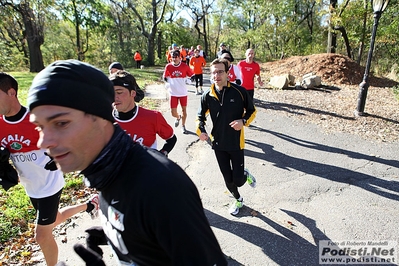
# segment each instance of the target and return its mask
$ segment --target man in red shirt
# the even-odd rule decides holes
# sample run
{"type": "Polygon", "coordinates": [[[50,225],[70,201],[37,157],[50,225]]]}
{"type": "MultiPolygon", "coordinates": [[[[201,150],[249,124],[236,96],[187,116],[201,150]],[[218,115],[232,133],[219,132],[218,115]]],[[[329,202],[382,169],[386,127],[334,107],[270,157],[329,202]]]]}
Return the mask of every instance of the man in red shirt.
{"type": "Polygon", "coordinates": [[[253,49],[247,49],[245,55],[246,55],[246,59],[239,62],[237,65],[241,72],[242,82],[241,86],[245,88],[248,92],[252,99],[254,98],[254,89],[255,87],[254,80],[256,76],[259,85],[263,87],[263,81],[261,80],[260,73],[260,67],[258,63],[254,61],[254,59],[255,53],[253,49]]]}
{"type": "Polygon", "coordinates": [[[109,77],[114,86],[115,94],[114,110],[113,115],[116,121],[126,132],[132,139],[142,145],[150,148],[157,149],[157,141],[156,134],[166,141],[160,152],[167,156],[173,148],[177,140],[172,127],[168,124],[163,116],[160,112],[146,109],[137,105],[136,102],[139,102],[143,97],[143,93],[139,87],[134,77],[126,71],[117,71],[109,77]]]}

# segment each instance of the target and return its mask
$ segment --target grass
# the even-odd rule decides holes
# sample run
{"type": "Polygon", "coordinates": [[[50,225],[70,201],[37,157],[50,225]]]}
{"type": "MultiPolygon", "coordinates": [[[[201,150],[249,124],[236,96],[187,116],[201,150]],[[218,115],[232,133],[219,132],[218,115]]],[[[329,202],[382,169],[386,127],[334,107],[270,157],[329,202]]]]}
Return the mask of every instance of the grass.
{"type": "MultiPolygon", "coordinates": [[[[35,211],[24,189],[21,185],[17,185],[6,192],[0,187],[0,251],[7,247],[6,243],[11,239],[26,232],[34,229],[28,224],[33,224],[35,219],[35,211]]],[[[83,191],[84,187],[82,179],[79,175],[67,174],[65,177],[66,184],[61,199],[61,205],[70,205],[78,199],[86,197],[88,193],[78,191],[83,191]]],[[[144,89],[146,85],[153,84],[160,81],[163,69],[157,68],[148,68],[144,69],[127,69],[136,79],[140,87],[144,89]]],[[[27,96],[29,88],[36,73],[22,72],[8,72],[18,81],[19,85],[18,96],[22,105],[26,105],[27,96]]],[[[158,107],[158,102],[151,99],[144,98],[140,105],[144,106],[150,109],[154,109],[158,107]]]]}
{"type": "Polygon", "coordinates": [[[399,85],[394,87],[393,88],[393,92],[395,96],[395,97],[399,102],[399,85]]]}

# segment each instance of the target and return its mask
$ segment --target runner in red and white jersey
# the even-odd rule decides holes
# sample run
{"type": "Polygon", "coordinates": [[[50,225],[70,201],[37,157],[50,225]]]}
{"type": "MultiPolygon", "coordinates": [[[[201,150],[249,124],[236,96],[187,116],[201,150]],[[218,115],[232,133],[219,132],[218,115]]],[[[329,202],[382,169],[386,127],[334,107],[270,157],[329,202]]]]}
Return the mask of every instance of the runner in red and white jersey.
{"type": "Polygon", "coordinates": [[[143,98],[137,97],[138,93],[136,92],[141,91],[134,77],[126,71],[118,71],[109,77],[114,84],[115,96],[115,100],[114,105],[115,109],[113,114],[115,119],[122,129],[124,129],[132,139],[142,145],[150,148],[157,149],[157,135],[164,139],[165,143],[160,151],[161,152],[166,155],[172,150],[177,140],[172,127],[168,124],[163,116],[160,112],[144,108],[135,104],[143,98]]]}
{"type": "Polygon", "coordinates": [[[235,65],[232,63],[234,59],[231,57],[231,53],[229,52],[225,52],[221,54],[220,58],[226,59],[228,62],[229,71],[228,72],[228,81],[229,81],[238,85],[241,85],[242,80],[241,75],[240,69],[235,65]]]}
{"type": "MultiPolygon", "coordinates": [[[[37,213],[35,232],[35,238],[41,249],[44,255],[47,265],[55,265],[58,260],[58,247],[52,234],[53,228],[67,219],[81,211],[86,211],[94,213],[98,210],[98,196],[96,195],[86,203],[79,204],[58,209],[62,190],[65,182],[62,172],[58,170],[54,162],[50,157],[45,154],[45,150],[38,148],[39,133],[36,129],[36,126],[29,121],[29,113],[26,107],[22,106],[17,98],[18,88],[18,83],[11,75],[1,72],[0,74],[0,146],[7,150],[1,149],[2,153],[6,151],[10,153],[10,158],[17,171],[21,185],[23,185],[37,213]]],[[[0,169],[3,173],[0,176],[5,176],[2,167],[10,167],[2,162],[0,169]]],[[[1,178],[0,185],[4,187],[1,178]]]]}
{"type": "Polygon", "coordinates": [[[171,112],[172,116],[176,118],[175,127],[179,127],[180,119],[182,119],[182,133],[187,134],[188,132],[185,127],[186,117],[187,119],[187,113],[186,109],[187,105],[187,89],[186,82],[187,78],[192,77],[194,74],[188,65],[182,62],[181,63],[180,51],[174,51],[172,55],[172,63],[167,64],[164,71],[163,76],[164,80],[167,82],[168,87],[168,91],[170,95],[170,102],[171,112]],[[182,109],[182,115],[178,114],[177,108],[179,101],[182,109]]]}

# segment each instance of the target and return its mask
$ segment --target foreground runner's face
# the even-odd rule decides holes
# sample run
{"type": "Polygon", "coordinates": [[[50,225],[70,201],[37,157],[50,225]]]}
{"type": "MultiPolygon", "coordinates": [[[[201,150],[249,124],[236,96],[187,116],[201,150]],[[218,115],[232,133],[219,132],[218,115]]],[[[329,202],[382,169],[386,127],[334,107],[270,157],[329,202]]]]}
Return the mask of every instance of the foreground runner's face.
{"type": "Polygon", "coordinates": [[[108,140],[106,140],[105,127],[109,121],[99,117],[74,109],[66,107],[50,105],[42,105],[32,109],[30,117],[30,121],[36,125],[39,132],[39,140],[37,144],[38,147],[46,150],[49,155],[53,157],[58,167],[65,173],[83,170],[90,165],[98,155],[106,144],[108,140]]]}
{"type": "Polygon", "coordinates": [[[222,89],[222,87],[227,85],[228,75],[228,74],[225,69],[225,65],[223,63],[219,63],[219,64],[212,65],[210,69],[211,73],[211,76],[214,81],[216,86],[218,89],[222,89]]]}

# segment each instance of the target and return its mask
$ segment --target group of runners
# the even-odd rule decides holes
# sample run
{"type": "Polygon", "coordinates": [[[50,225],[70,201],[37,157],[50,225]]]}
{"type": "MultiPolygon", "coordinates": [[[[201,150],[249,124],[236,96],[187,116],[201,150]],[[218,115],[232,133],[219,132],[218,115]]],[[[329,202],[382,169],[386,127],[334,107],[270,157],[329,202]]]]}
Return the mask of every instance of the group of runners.
{"type": "MultiPolygon", "coordinates": [[[[201,265],[227,265],[226,260],[204,214],[202,204],[196,187],[181,167],[166,158],[178,141],[174,131],[160,112],[143,108],[137,104],[144,98],[144,93],[137,83],[133,75],[126,71],[119,62],[110,64],[108,77],[98,69],[88,64],[74,60],[60,60],[49,65],[35,77],[29,91],[27,107],[22,106],[18,99],[18,82],[8,73],[0,73],[0,132],[2,151],[9,156],[28,195],[37,211],[36,239],[44,254],[47,265],[56,265],[58,258],[58,248],[51,233],[54,227],[80,211],[86,211],[94,217],[99,213],[103,225],[99,232],[89,236],[88,248],[78,247],[86,262],[101,260],[101,254],[93,243],[111,245],[121,264],[136,265],[170,265],[178,259],[180,264],[201,265]],[[85,178],[87,185],[99,191],[99,195],[94,195],[85,203],[58,209],[60,196],[64,185],[63,173],[79,171],[85,178]],[[161,149],[157,147],[157,135],[166,141],[161,149]],[[31,160],[19,160],[23,157],[35,158],[31,160]]],[[[203,90],[201,69],[206,65],[205,60],[197,60],[192,58],[200,58],[200,50],[196,50],[188,65],[183,63],[179,49],[171,52],[171,62],[166,65],[163,76],[169,86],[171,114],[175,119],[175,128],[181,123],[183,133],[188,133],[185,124],[187,117],[187,89],[185,81],[187,77],[195,79],[197,91],[200,97],[196,132],[201,140],[205,141],[209,138],[226,185],[235,199],[228,212],[235,216],[243,205],[243,199],[237,189],[247,183],[252,187],[256,187],[256,180],[244,166],[244,126],[249,126],[255,117],[256,112],[250,87],[256,77],[262,87],[260,73],[253,59],[254,53],[252,49],[246,50],[246,60],[239,62],[240,75],[232,64],[233,55],[221,46],[221,54],[209,64],[213,83],[209,89],[203,90]],[[214,126],[209,136],[205,128],[208,112],[214,126]],[[182,108],[180,115],[177,109],[179,102],[182,108]],[[249,73],[253,74],[252,81],[248,80],[249,73]]],[[[15,183],[15,175],[8,174],[9,162],[2,154],[0,165],[1,185],[8,190],[10,182],[15,183]]]]}

